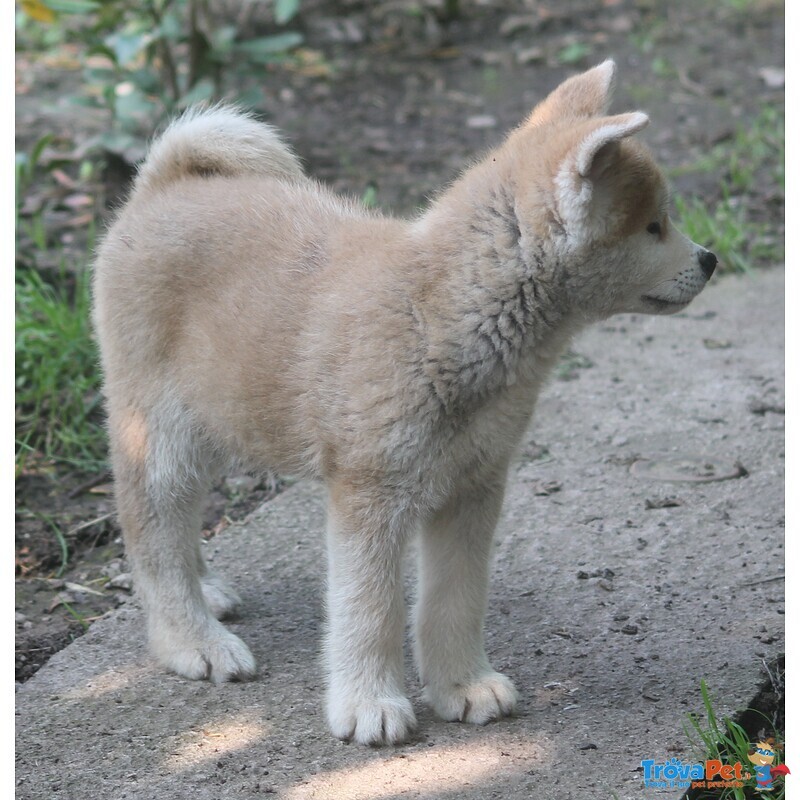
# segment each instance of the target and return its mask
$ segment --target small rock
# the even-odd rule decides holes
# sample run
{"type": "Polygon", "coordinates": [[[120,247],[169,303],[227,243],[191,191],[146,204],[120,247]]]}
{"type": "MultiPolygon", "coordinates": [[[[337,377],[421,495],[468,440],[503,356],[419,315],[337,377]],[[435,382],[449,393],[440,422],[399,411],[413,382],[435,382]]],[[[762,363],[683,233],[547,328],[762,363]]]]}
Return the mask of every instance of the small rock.
{"type": "Polygon", "coordinates": [[[535,481],[532,486],[534,496],[546,496],[558,492],[562,489],[562,484],[554,480],[549,481],[535,481]]]}
{"type": "Polygon", "coordinates": [[[678,507],[683,505],[683,501],[674,496],[666,496],[668,497],[648,499],[645,500],[645,509],[649,510],[678,507]]]}
{"type": "Polygon", "coordinates": [[[494,116],[486,114],[487,115],[478,115],[470,116],[466,121],[467,127],[473,129],[485,129],[497,127],[497,120],[494,116]]]}
{"type": "Polygon", "coordinates": [[[123,572],[123,559],[119,558],[115,558],[105,564],[101,570],[101,574],[111,579],[117,576],[123,572]]]}
{"type": "Polygon", "coordinates": [[[539,20],[535,17],[531,16],[513,15],[506,18],[499,27],[499,33],[503,36],[510,37],[522,30],[526,30],[535,29],[539,24],[539,20]]]}
{"type": "Polygon", "coordinates": [[[241,475],[237,476],[230,476],[225,479],[225,484],[227,489],[233,492],[240,493],[249,493],[255,490],[259,482],[257,479],[249,475],[241,475]]]}
{"type": "Polygon", "coordinates": [[[628,33],[632,31],[635,25],[634,21],[629,15],[622,15],[614,17],[610,20],[606,27],[609,30],[616,33],[628,33]]]}
{"type": "Polygon", "coordinates": [[[759,76],[768,88],[782,88],[785,84],[785,69],[778,67],[763,67],[758,72],[759,76]]]}
{"type": "Polygon", "coordinates": [[[133,578],[132,573],[120,573],[107,582],[106,586],[107,588],[120,589],[127,591],[132,591],[133,585],[133,578]]]}
{"type": "Polygon", "coordinates": [[[21,624],[27,621],[27,617],[22,613],[18,612],[15,612],[15,622],[21,624]]]}
{"type": "Polygon", "coordinates": [[[637,625],[633,624],[629,624],[622,627],[621,630],[622,633],[628,635],[633,635],[637,634],[639,630],[637,625]]]}
{"type": "Polygon", "coordinates": [[[508,60],[507,54],[496,52],[488,51],[478,54],[475,60],[476,60],[480,63],[490,66],[499,66],[504,65],[508,60]]]}
{"type": "Polygon", "coordinates": [[[521,455],[530,460],[536,460],[544,458],[549,455],[549,451],[547,447],[536,443],[535,441],[531,441],[522,451],[521,455]]]}
{"type": "Polygon", "coordinates": [[[518,51],[515,56],[515,60],[519,65],[523,65],[540,62],[545,59],[545,54],[543,49],[539,47],[531,47],[518,51]]]}
{"type": "Polygon", "coordinates": [[[753,398],[748,402],[748,408],[751,413],[762,416],[768,413],[774,413],[780,415],[785,415],[785,403],[775,402],[768,401],[770,400],[753,398]]]}

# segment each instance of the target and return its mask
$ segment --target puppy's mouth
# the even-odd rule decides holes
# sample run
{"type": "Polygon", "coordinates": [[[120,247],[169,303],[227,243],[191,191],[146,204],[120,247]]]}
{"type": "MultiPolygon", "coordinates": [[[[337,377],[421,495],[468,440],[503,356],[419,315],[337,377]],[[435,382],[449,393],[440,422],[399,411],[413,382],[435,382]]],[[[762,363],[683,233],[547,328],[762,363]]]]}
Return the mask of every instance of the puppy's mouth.
{"type": "Polygon", "coordinates": [[[648,295],[642,295],[641,300],[655,310],[665,313],[675,312],[686,306],[694,298],[678,301],[668,300],[648,295]]]}

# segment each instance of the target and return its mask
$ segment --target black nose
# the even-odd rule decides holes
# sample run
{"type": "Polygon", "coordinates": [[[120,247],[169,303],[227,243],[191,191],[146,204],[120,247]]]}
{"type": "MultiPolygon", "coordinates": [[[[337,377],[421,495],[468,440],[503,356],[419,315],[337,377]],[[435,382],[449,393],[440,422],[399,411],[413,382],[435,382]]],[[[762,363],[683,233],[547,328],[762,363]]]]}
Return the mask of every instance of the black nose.
{"type": "Polygon", "coordinates": [[[699,255],[699,264],[707,280],[711,277],[717,265],[717,258],[711,251],[705,250],[699,255]]]}

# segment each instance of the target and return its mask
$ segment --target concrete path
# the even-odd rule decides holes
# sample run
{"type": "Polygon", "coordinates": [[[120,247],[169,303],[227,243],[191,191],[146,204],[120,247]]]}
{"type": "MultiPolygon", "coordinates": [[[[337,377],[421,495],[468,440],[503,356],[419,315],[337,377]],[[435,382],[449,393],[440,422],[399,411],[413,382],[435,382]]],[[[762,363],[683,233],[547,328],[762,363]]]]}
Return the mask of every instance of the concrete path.
{"type": "Polygon", "coordinates": [[[327,732],[323,712],[323,679],[318,656],[323,620],[323,511],[319,487],[298,484],[208,545],[216,568],[235,582],[245,598],[243,614],[231,627],[250,644],[261,666],[253,683],[215,686],[166,675],[151,663],[144,647],[143,617],[134,602],[100,620],[17,691],[17,799],[207,800],[272,796],[283,800],[397,798],[671,798],[681,793],[642,788],[641,760],[693,759],[682,728],[687,712],[701,709],[700,681],[705,678],[723,713],[747,704],[762,679],[760,664],[783,648],[783,271],[775,270],[753,276],[719,278],[684,314],[673,318],[619,317],[588,332],[573,345],[575,353],[544,393],[518,468],[513,472],[497,543],[486,638],[495,666],[514,677],[522,697],[519,717],[480,728],[439,722],[426,710],[409,661],[408,684],[420,722],[418,738],[401,748],[369,749],[336,741],[327,732]]]}

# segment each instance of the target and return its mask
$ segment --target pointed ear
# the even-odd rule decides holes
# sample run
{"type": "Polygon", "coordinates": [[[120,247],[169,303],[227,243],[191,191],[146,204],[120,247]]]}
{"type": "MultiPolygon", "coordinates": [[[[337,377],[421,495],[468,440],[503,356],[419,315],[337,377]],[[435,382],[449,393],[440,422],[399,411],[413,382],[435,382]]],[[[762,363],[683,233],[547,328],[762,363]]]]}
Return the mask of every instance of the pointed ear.
{"type": "Polygon", "coordinates": [[[602,181],[604,175],[617,164],[622,140],[643,129],[649,122],[648,116],[640,111],[602,118],[581,124],[582,132],[561,162],[555,177],[557,201],[560,214],[568,230],[581,231],[593,214],[602,210],[594,207],[592,201],[596,184],[602,181]]]}
{"type": "Polygon", "coordinates": [[[649,117],[642,112],[637,111],[606,118],[586,136],[581,140],[574,152],[574,162],[577,173],[581,178],[588,178],[603,171],[597,167],[608,167],[607,162],[617,148],[621,140],[634,134],[646,127],[649,123],[649,117]]]}
{"type": "Polygon", "coordinates": [[[608,59],[599,65],[579,75],[569,78],[560,85],[541,103],[535,108],[528,120],[528,125],[538,125],[564,118],[588,118],[605,114],[610,106],[616,70],[615,61],[608,59]]]}

